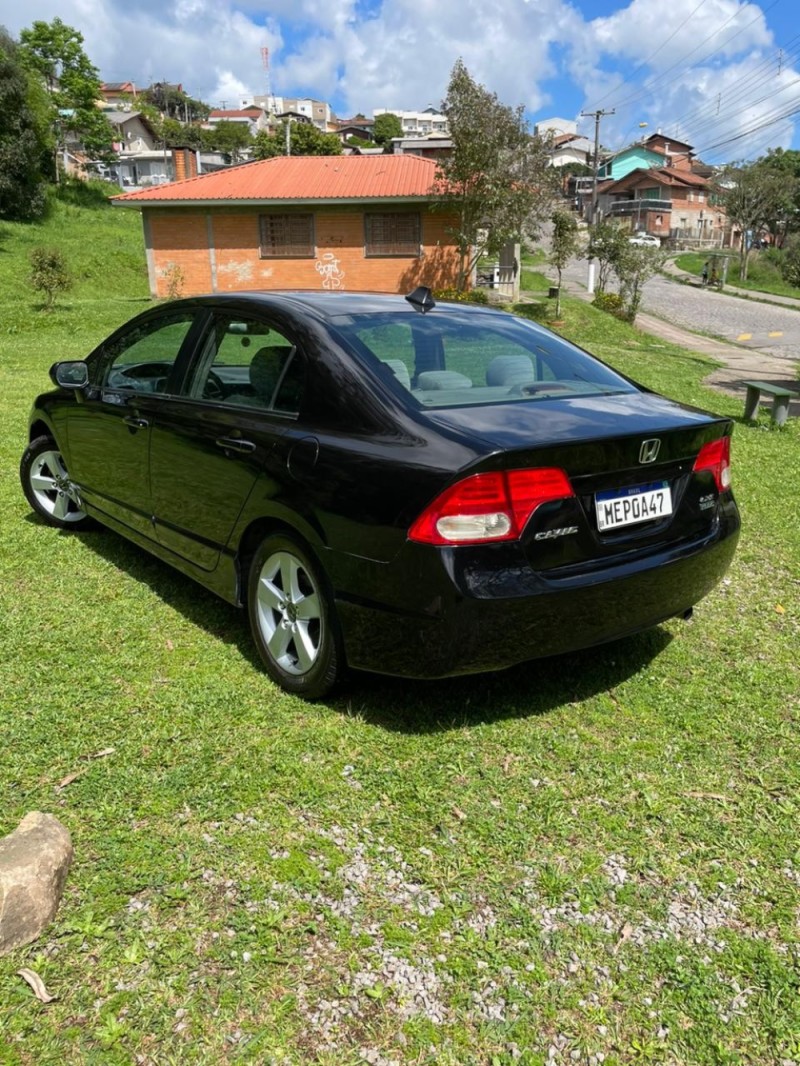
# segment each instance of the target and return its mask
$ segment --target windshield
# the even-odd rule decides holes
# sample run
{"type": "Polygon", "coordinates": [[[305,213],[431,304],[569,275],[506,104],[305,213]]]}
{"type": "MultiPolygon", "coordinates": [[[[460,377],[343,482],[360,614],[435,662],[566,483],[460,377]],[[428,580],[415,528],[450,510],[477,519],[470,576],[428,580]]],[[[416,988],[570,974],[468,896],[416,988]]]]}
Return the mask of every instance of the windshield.
{"type": "Polygon", "coordinates": [[[336,319],[336,329],[360,358],[372,364],[396,385],[402,388],[421,406],[434,408],[527,401],[637,391],[634,386],[606,366],[557,335],[509,314],[477,314],[473,311],[446,308],[423,315],[414,312],[341,316],[336,319]]]}

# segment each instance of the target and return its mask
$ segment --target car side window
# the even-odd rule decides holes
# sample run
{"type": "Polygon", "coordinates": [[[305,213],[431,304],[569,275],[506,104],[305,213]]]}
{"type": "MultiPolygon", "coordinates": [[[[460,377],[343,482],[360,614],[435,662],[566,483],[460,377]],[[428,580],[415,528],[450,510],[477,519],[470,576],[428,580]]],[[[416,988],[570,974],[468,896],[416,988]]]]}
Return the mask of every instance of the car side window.
{"type": "Polygon", "coordinates": [[[166,391],[168,381],[174,365],[195,319],[194,313],[182,312],[139,324],[131,331],[116,339],[106,351],[106,362],[102,383],[105,388],[142,393],[162,393],[166,391]]]}
{"type": "Polygon", "coordinates": [[[304,362],[290,339],[281,331],[262,321],[241,316],[219,316],[210,333],[190,387],[190,395],[197,400],[272,411],[283,414],[298,414],[302,399],[304,380],[304,362]]]}

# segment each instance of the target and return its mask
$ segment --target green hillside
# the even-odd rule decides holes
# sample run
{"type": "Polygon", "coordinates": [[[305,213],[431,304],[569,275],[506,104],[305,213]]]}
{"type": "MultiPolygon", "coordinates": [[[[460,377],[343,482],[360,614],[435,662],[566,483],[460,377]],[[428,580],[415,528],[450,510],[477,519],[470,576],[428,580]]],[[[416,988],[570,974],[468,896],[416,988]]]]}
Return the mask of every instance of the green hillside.
{"type": "Polygon", "coordinates": [[[53,356],[82,355],[113,328],[144,307],[150,301],[140,214],[136,211],[112,207],[101,185],[70,185],[52,200],[48,216],[40,223],[0,223],[0,340],[4,361],[41,345],[44,335],[58,335],[59,350],[53,356]],[[31,250],[41,246],[61,250],[74,280],[73,288],[59,297],[54,312],[41,311],[41,297],[29,284],[31,250]]]}

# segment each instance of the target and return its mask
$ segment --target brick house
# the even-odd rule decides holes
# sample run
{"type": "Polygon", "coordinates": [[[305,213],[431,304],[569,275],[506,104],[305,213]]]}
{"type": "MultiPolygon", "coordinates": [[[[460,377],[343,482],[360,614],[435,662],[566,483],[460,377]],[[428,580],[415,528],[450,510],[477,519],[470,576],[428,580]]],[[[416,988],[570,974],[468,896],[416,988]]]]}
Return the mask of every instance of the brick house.
{"type": "Polygon", "coordinates": [[[611,179],[598,183],[598,203],[602,216],[623,220],[633,231],[645,231],[663,238],[690,239],[704,243],[721,244],[726,226],[725,210],[716,202],[710,170],[695,159],[690,145],[664,136],[659,132],[619,153],[606,163],[600,174],[610,173],[611,179]]]}
{"type": "Polygon", "coordinates": [[[634,170],[619,180],[598,186],[599,200],[604,216],[625,220],[633,231],[644,231],[662,237],[685,238],[721,243],[725,231],[726,219],[723,207],[716,203],[710,179],[687,170],[674,166],[634,170]]]}
{"type": "Polygon", "coordinates": [[[179,279],[182,295],[250,289],[339,289],[405,293],[420,283],[443,289],[456,283],[459,261],[457,249],[447,231],[451,220],[441,211],[432,210],[436,162],[414,156],[382,156],[282,157],[249,163],[167,185],[124,194],[113,199],[115,206],[138,208],[142,213],[150,288],[153,296],[165,296],[179,279]]]}

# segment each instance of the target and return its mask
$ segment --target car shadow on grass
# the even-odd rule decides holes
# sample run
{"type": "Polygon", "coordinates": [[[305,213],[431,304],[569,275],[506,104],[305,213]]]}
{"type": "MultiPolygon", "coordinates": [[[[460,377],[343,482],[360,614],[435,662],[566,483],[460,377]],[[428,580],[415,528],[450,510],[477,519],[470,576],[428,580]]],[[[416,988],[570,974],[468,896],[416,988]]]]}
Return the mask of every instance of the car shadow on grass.
{"type": "MultiPolygon", "coordinates": [[[[399,733],[426,734],[472,727],[504,719],[544,715],[563,706],[581,702],[613,689],[649,665],[670,643],[673,635],[662,625],[628,638],[582,651],[531,661],[502,671],[423,681],[353,671],[325,705],[344,716],[356,716],[379,728],[399,733]]],[[[250,666],[261,674],[263,666],[253,644],[245,612],[238,610],[156,557],[109,530],[100,528],[78,534],[84,545],[130,577],[147,585],[160,600],[216,639],[235,647],[250,666]]],[[[36,523],[41,521],[32,514],[26,520],[36,523]]]]}
{"type": "Polygon", "coordinates": [[[329,705],[343,714],[358,717],[388,731],[415,734],[435,733],[487,724],[500,720],[544,715],[571,703],[579,703],[614,688],[645,668],[667,647],[674,637],[665,627],[659,626],[639,634],[583,651],[530,661],[501,671],[430,681],[420,681],[353,672],[341,694],[329,701],[329,705]]]}
{"type": "MultiPolygon", "coordinates": [[[[82,532],[63,531],[60,535],[71,538],[77,537],[85,547],[137,582],[147,585],[158,599],[180,614],[189,621],[224,643],[235,647],[254,669],[262,670],[261,662],[251,640],[246,614],[154,555],[111,530],[99,526],[82,532]]],[[[35,524],[45,524],[35,514],[29,514],[25,520],[35,524]]]]}

